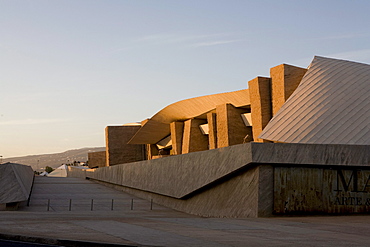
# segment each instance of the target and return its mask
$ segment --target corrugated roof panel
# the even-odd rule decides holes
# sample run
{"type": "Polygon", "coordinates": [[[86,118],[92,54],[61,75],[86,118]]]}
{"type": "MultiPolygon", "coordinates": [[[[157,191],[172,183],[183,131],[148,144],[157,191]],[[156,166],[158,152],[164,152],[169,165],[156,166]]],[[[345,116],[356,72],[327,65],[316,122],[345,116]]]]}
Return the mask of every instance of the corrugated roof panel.
{"type": "Polygon", "coordinates": [[[295,91],[265,128],[259,138],[280,142],[303,143],[342,144],[351,144],[370,145],[370,65],[342,60],[320,57],[315,57],[300,84],[295,91]]]}

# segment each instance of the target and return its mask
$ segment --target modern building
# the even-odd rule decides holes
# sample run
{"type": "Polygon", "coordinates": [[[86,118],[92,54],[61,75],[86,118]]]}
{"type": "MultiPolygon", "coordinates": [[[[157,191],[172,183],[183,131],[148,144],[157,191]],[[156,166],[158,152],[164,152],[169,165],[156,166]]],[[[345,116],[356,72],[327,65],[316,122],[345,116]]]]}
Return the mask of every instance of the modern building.
{"type": "Polygon", "coordinates": [[[130,126],[122,126],[110,133],[111,125],[106,130],[107,146],[105,167],[86,172],[85,176],[116,188],[179,210],[203,216],[224,217],[259,217],[289,214],[311,214],[366,213],[370,212],[370,121],[370,65],[316,56],[307,69],[285,64],[270,68],[270,77],[258,77],[248,82],[248,89],[233,92],[210,95],[179,101],[164,108],[131,131],[130,126]],[[116,135],[119,129],[125,130],[116,135]]]}

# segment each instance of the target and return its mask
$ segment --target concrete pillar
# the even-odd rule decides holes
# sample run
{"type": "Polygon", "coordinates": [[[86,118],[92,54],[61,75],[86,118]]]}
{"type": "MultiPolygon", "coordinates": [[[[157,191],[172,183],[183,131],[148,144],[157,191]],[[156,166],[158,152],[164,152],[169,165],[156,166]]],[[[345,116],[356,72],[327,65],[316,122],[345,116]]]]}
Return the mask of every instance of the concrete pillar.
{"type": "Polygon", "coordinates": [[[217,148],[225,147],[238,144],[242,144],[244,141],[249,142],[253,140],[252,131],[252,127],[247,127],[244,123],[241,116],[242,113],[245,113],[249,110],[234,107],[232,104],[224,104],[216,106],[217,122],[217,148]]]}
{"type": "Polygon", "coordinates": [[[217,113],[211,112],[207,114],[207,118],[209,131],[208,140],[209,138],[209,149],[216,149],[217,147],[217,126],[216,121],[217,123],[216,114],[217,113]]]}
{"type": "Polygon", "coordinates": [[[202,133],[198,125],[205,124],[207,120],[194,119],[190,119],[186,121],[185,120],[184,125],[183,141],[182,148],[182,154],[199,151],[208,150],[208,137],[202,133]]]}
{"type": "Polygon", "coordinates": [[[272,117],[271,89],[271,79],[264,77],[258,77],[248,82],[249,86],[250,99],[251,103],[251,112],[252,122],[253,140],[256,142],[269,142],[258,138],[260,134],[272,117]]]}
{"type": "Polygon", "coordinates": [[[159,156],[159,151],[156,145],[154,144],[146,144],[146,152],[147,160],[150,160],[154,158],[159,156]]]}
{"type": "Polygon", "coordinates": [[[182,153],[182,144],[184,127],[184,123],[182,122],[172,122],[170,125],[171,134],[172,146],[172,154],[174,155],[178,155],[182,153]]]}
{"type": "Polygon", "coordinates": [[[145,160],[145,144],[126,144],[134,135],[140,128],[142,126],[106,126],[106,154],[107,166],[108,166],[145,160]]]}
{"type": "Polygon", "coordinates": [[[282,64],[277,66],[270,69],[272,99],[272,109],[273,117],[281,107],[294,91],[297,87],[302,79],[307,70],[307,69],[285,64],[282,64]]]}

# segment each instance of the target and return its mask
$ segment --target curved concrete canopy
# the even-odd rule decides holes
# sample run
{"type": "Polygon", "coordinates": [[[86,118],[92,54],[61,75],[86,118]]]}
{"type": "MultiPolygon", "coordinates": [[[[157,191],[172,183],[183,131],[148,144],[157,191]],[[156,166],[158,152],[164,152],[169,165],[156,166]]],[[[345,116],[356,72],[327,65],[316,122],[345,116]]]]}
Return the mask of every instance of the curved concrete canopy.
{"type": "Polygon", "coordinates": [[[244,90],[203,96],[184,100],[169,105],[161,110],[146,122],[129,142],[129,144],[154,144],[170,134],[170,123],[176,121],[183,121],[187,119],[195,118],[212,110],[218,105],[227,103],[231,103],[236,107],[242,107],[250,105],[249,89],[244,89],[244,90]]]}
{"type": "Polygon", "coordinates": [[[260,138],[273,141],[293,143],[336,144],[347,144],[370,145],[370,65],[335,59],[320,57],[315,57],[300,84],[291,96],[268,124],[259,137],[260,138]]]}

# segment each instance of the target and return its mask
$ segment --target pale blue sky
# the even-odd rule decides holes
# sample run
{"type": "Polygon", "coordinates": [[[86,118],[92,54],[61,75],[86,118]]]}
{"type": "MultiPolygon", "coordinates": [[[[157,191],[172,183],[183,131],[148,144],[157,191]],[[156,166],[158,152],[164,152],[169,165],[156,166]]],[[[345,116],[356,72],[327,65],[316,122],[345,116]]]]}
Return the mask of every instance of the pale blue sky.
{"type": "Polygon", "coordinates": [[[314,55],[326,56],[370,63],[370,1],[317,0],[305,1],[192,0],[147,0],[100,0],[53,0],[0,0],[0,155],[7,157],[58,152],[75,148],[105,146],[104,131],[105,126],[140,121],[151,116],[167,105],[186,98],[247,88],[247,82],[257,76],[268,76],[270,67],[283,63],[304,67],[308,66],[314,55]]]}

